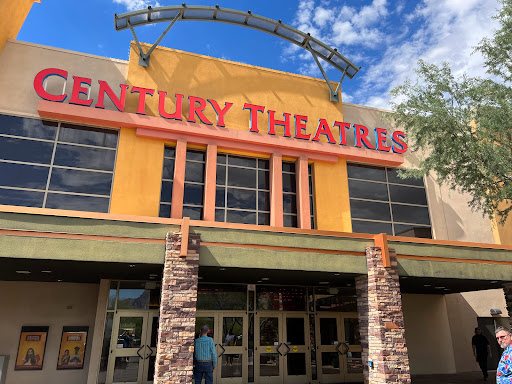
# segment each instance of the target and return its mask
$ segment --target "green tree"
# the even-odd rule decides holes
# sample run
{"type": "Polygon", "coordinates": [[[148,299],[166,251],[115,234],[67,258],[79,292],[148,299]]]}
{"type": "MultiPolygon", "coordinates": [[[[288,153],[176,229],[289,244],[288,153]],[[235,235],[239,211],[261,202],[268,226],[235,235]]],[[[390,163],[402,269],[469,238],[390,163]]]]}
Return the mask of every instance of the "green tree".
{"type": "Polygon", "coordinates": [[[409,80],[391,91],[396,101],[391,103],[393,112],[391,117],[395,124],[405,130],[410,149],[420,154],[416,170],[405,171],[406,175],[421,175],[434,172],[441,184],[446,184],[452,189],[472,195],[470,206],[492,217],[498,216],[503,224],[512,208],[512,116],[512,0],[501,0],[502,8],[494,18],[500,22],[501,28],[496,31],[492,38],[482,40],[476,50],[483,54],[488,78],[471,77],[467,75],[455,78],[447,62],[439,66],[420,60],[416,69],[417,79],[414,83],[409,80]]]}

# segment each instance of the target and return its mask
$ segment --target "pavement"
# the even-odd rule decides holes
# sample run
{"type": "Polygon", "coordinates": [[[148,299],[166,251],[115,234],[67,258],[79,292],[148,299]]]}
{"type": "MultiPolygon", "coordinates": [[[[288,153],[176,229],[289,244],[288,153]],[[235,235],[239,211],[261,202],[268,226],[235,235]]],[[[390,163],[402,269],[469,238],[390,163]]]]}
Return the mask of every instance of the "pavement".
{"type": "Polygon", "coordinates": [[[489,377],[487,381],[483,381],[483,377],[481,372],[469,372],[454,374],[442,374],[430,375],[412,376],[412,384],[450,384],[473,383],[483,383],[496,384],[495,375],[496,377],[496,370],[492,371],[489,371],[489,377]]]}

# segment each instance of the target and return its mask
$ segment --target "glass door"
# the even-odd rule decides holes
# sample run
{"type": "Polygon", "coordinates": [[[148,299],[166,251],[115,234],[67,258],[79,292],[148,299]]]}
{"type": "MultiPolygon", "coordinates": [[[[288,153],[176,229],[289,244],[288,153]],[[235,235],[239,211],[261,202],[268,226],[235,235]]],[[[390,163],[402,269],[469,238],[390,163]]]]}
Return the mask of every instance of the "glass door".
{"type": "Polygon", "coordinates": [[[360,341],[358,317],[356,313],[339,313],[337,314],[324,314],[318,315],[316,320],[317,360],[319,368],[318,373],[320,382],[325,383],[356,382],[363,381],[363,371],[361,355],[362,350],[360,341]]]}
{"type": "Polygon", "coordinates": [[[197,311],[195,330],[195,338],[199,337],[201,327],[206,324],[209,328],[208,336],[213,338],[217,354],[217,366],[214,372],[214,384],[225,383],[239,384],[248,382],[248,329],[247,316],[245,312],[231,312],[197,311]]]}
{"type": "Polygon", "coordinates": [[[319,381],[323,383],[337,383],[344,382],[344,372],[341,359],[343,352],[341,340],[342,340],[342,332],[340,324],[339,315],[335,314],[323,314],[317,316],[316,321],[317,364],[319,381]]]}
{"type": "Polygon", "coordinates": [[[282,336],[282,314],[274,312],[258,312],[255,317],[254,364],[254,368],[255,382],[263,384],[269,384],[282,383],[284,374],[283,357],[283,352],[286,351],[286,347],[283,347],[282,336]]]}
{"type": "Polygon", "coordinates": [[[282,313],[283,320],[282,323],[284,328],[282,333],[285,337],[283,344],[284,374],[284,382],[296,384],[309,383],[311,375],[311,367],[309,331],[309,320],[307,315],[302,313],[282,313]]]}
{"type": "Polygon", "coordinates": [[[352,314],[342,313],[341,318],[344,344],[344,352],[342,358],[342,365],[345,370],[345,381],[350,382],[363,382],[364,378],[363,373],[362,354],[362,350],[360,337],[358,317],[357,314],[352,314]]]}
{"type": "Polygon", "coordinates": [[[118,311],[114,319],[110,352],[109,364],[107,370],[107,384],[113,383],[134,384],[142,383],[144,370],[144,364],[146,360],[146,350],[148,327],[148,311],[118,311]]]}
{"type": "Polygon", "coordinates": [[[146,335],[146,339],[144,359],[143,379],[142,382],[144,384],[153,384],[154,380],[155,365],[156,357],[158,336],[159,320],[159,311],[151,311],[148,315],[148,323],[146,335]]]}

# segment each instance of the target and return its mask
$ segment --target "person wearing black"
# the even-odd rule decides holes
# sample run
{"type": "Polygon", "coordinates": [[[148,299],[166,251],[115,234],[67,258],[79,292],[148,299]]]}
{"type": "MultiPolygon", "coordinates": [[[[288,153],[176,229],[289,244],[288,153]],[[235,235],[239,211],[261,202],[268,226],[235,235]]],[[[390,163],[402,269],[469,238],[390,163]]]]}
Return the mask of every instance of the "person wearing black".
{"type": "Polygon", "coordinates": [[[475,334],[472,339],[472,345],[474,356],[480,367],[484,376],[484,380],[488,380],[487,363],[487,359],[492,356],[491,354],[491,350],[489,342],[485,336],[482,333],[481,329],[477,327],[475,330],[475,334]]]}

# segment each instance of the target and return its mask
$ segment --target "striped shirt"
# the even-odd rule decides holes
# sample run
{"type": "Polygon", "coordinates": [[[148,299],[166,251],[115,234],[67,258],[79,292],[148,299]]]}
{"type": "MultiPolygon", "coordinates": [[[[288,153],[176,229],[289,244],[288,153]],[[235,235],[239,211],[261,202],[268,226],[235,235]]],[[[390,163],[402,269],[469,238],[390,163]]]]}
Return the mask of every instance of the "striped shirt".
{"type": "Polygon", "coordinates": [[[204,361],[211,360],[213,364],[213,367],[216,367],[217,361],[217,357],[214,343],[212,338],[204,335],[194,340],[194,354],[195,360],[204,361]]]}

